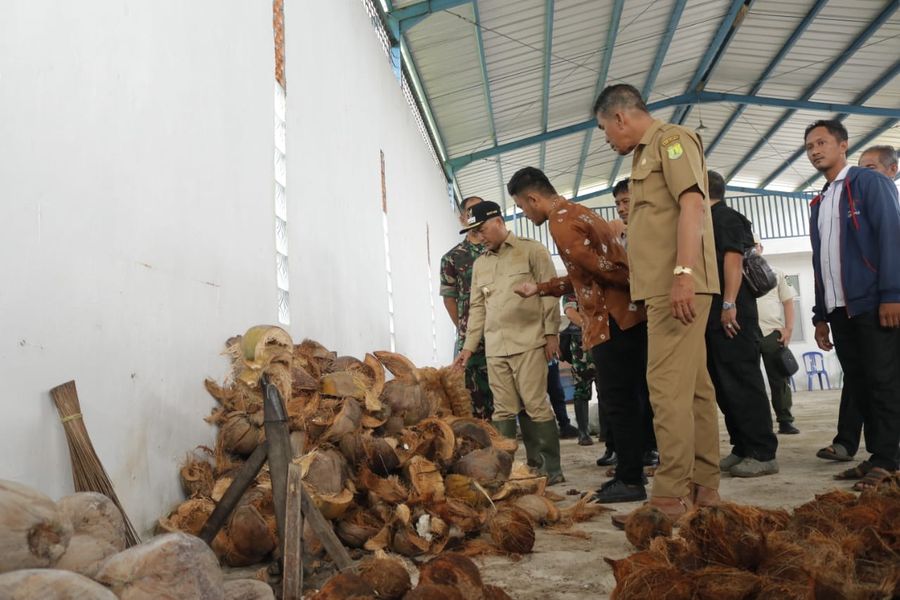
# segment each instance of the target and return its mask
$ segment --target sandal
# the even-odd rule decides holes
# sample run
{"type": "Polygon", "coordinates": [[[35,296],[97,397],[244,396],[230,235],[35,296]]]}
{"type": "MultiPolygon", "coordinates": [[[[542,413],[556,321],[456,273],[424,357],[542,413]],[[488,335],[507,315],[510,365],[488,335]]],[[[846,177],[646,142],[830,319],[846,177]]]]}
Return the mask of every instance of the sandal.
{"type": "Polygon", "coordinates": [[[868,461],[863,461],[856,466],[838,473],[832,477],[836,480],[862,480],[870,472],[873,467],[868,461]]]}
{"type": "Polygon", "coordinates": [[[823,459],[845,462],[850,462],[853,458],[848,452],[846,448],[840,444],[835,443],[825,447],[817,451],[816,456],[823,459]]]}
{"type": "Polygon", "coordinates": [[[872,467],[861,480],[855,483],[852,489],[855,491],[862,492],[868,490],[876,490],[882,484],[891,480],[894,474],[880,467],[872,467]]]}

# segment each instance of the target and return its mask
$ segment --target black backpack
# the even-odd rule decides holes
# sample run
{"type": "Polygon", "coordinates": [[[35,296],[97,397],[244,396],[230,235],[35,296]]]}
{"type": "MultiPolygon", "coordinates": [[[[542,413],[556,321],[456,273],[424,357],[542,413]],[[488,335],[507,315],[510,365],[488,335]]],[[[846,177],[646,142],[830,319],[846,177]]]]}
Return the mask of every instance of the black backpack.
{"type": "Polygon", "coordinates": [[[751,247],[744,252],[743,263],[743,278],[754,298],[760,298],[777,286],[777,278],[775,273],[767,262],[757,251],[755,247],[751,247]]]}

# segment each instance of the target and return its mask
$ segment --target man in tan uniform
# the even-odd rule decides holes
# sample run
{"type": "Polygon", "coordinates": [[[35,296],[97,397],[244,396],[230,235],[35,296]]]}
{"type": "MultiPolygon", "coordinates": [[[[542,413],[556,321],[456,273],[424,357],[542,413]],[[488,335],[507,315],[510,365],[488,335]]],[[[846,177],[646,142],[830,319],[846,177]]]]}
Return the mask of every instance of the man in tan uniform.
{"type": "MultiPolygon", "coordinates": [[[[713,295],[720,290],[707,188],[706,166],[700,139],[692,130],[653,119],[638,91],[630,85],[620,84],[605,88],[595,102],[594,114],[612,149],[623,156],[634,152],[631,179],[632,196],[628,228],[628,252],[633,300],[645,302],[648,320],[648,362],[647,377],[660,459],[649,503],[675,519],[696,504],[705,505],[718,502],[719,468],[718,416],[714,390],[706,365],[705,329],[713,295]]],[[[613,521],[622,526],[622,518],[613,521]]]]}
{"type": "Polygon", "coordinates": [[[493,425],[505,436],[515,439],[517,415],[529,459],[539,463],[550,485],[565,481],[560,464],[559,432],[547,395],[548,361],[558,357],[560,316],[556,298],[521,298],[512,291],[517,284],[549,280],[557,275],[547,248],[536,241],[518,238],[506,228],[499,206],[495,202],[484,201],[472,207],[468,226],[463,231],[474,229],[480,233],[487,251],[474,262],[468,324],[463,348],[454,362],[454,366],[464,366],[484,336],[490,389],[494,397],[493,425]]]}

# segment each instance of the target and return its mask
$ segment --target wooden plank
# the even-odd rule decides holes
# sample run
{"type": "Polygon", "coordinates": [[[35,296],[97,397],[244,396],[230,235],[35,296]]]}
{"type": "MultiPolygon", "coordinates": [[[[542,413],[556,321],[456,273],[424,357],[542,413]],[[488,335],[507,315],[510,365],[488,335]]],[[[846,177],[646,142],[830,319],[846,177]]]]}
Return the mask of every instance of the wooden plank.
{"type": "Polygon", "coordinates": [[[300,465],[292,463],[288,466],[287,481],[283,553],[283,589],[282,600],[301,600],[303,580],[303,568],[301,550],[302,517],[301,506],[301,490],[302,486],[300,465]]]}
{"type": "Polygon", "coordinates": [[[316,535],[340,571],[348,569],[355,570],[352,566],[352,561],[348,553],[334,532],[331,525],[323,516],[304,486],[301,486],[301,505],[304,518],[308,520],[310,527],[316,535]]]}

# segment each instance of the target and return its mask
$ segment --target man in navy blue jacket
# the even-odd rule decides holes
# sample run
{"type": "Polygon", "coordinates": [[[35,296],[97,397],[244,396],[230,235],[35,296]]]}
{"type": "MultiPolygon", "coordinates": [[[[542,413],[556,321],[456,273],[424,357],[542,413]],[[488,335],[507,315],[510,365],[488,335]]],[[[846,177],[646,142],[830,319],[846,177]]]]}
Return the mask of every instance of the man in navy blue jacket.
{"type": "Polygon", "coordinates": [[[815,302],[813,319],[816,343],[824,351],[835,349],[844,372],[845,386],[862,414],[866,433],[866,444],[872,458],[860,465],[861,480],[854,485],[856,491],[873,488],[897,470],[900,457],[900,320],[900,209],[897,190],[892,181],[876,171],[848,166],[847,161],[848,133],[839,121],[816,121],[805,130],[805,143],[808,159],[827,179],[826,187],[811,203],[811,237],[815,278],[815,302]]]}

